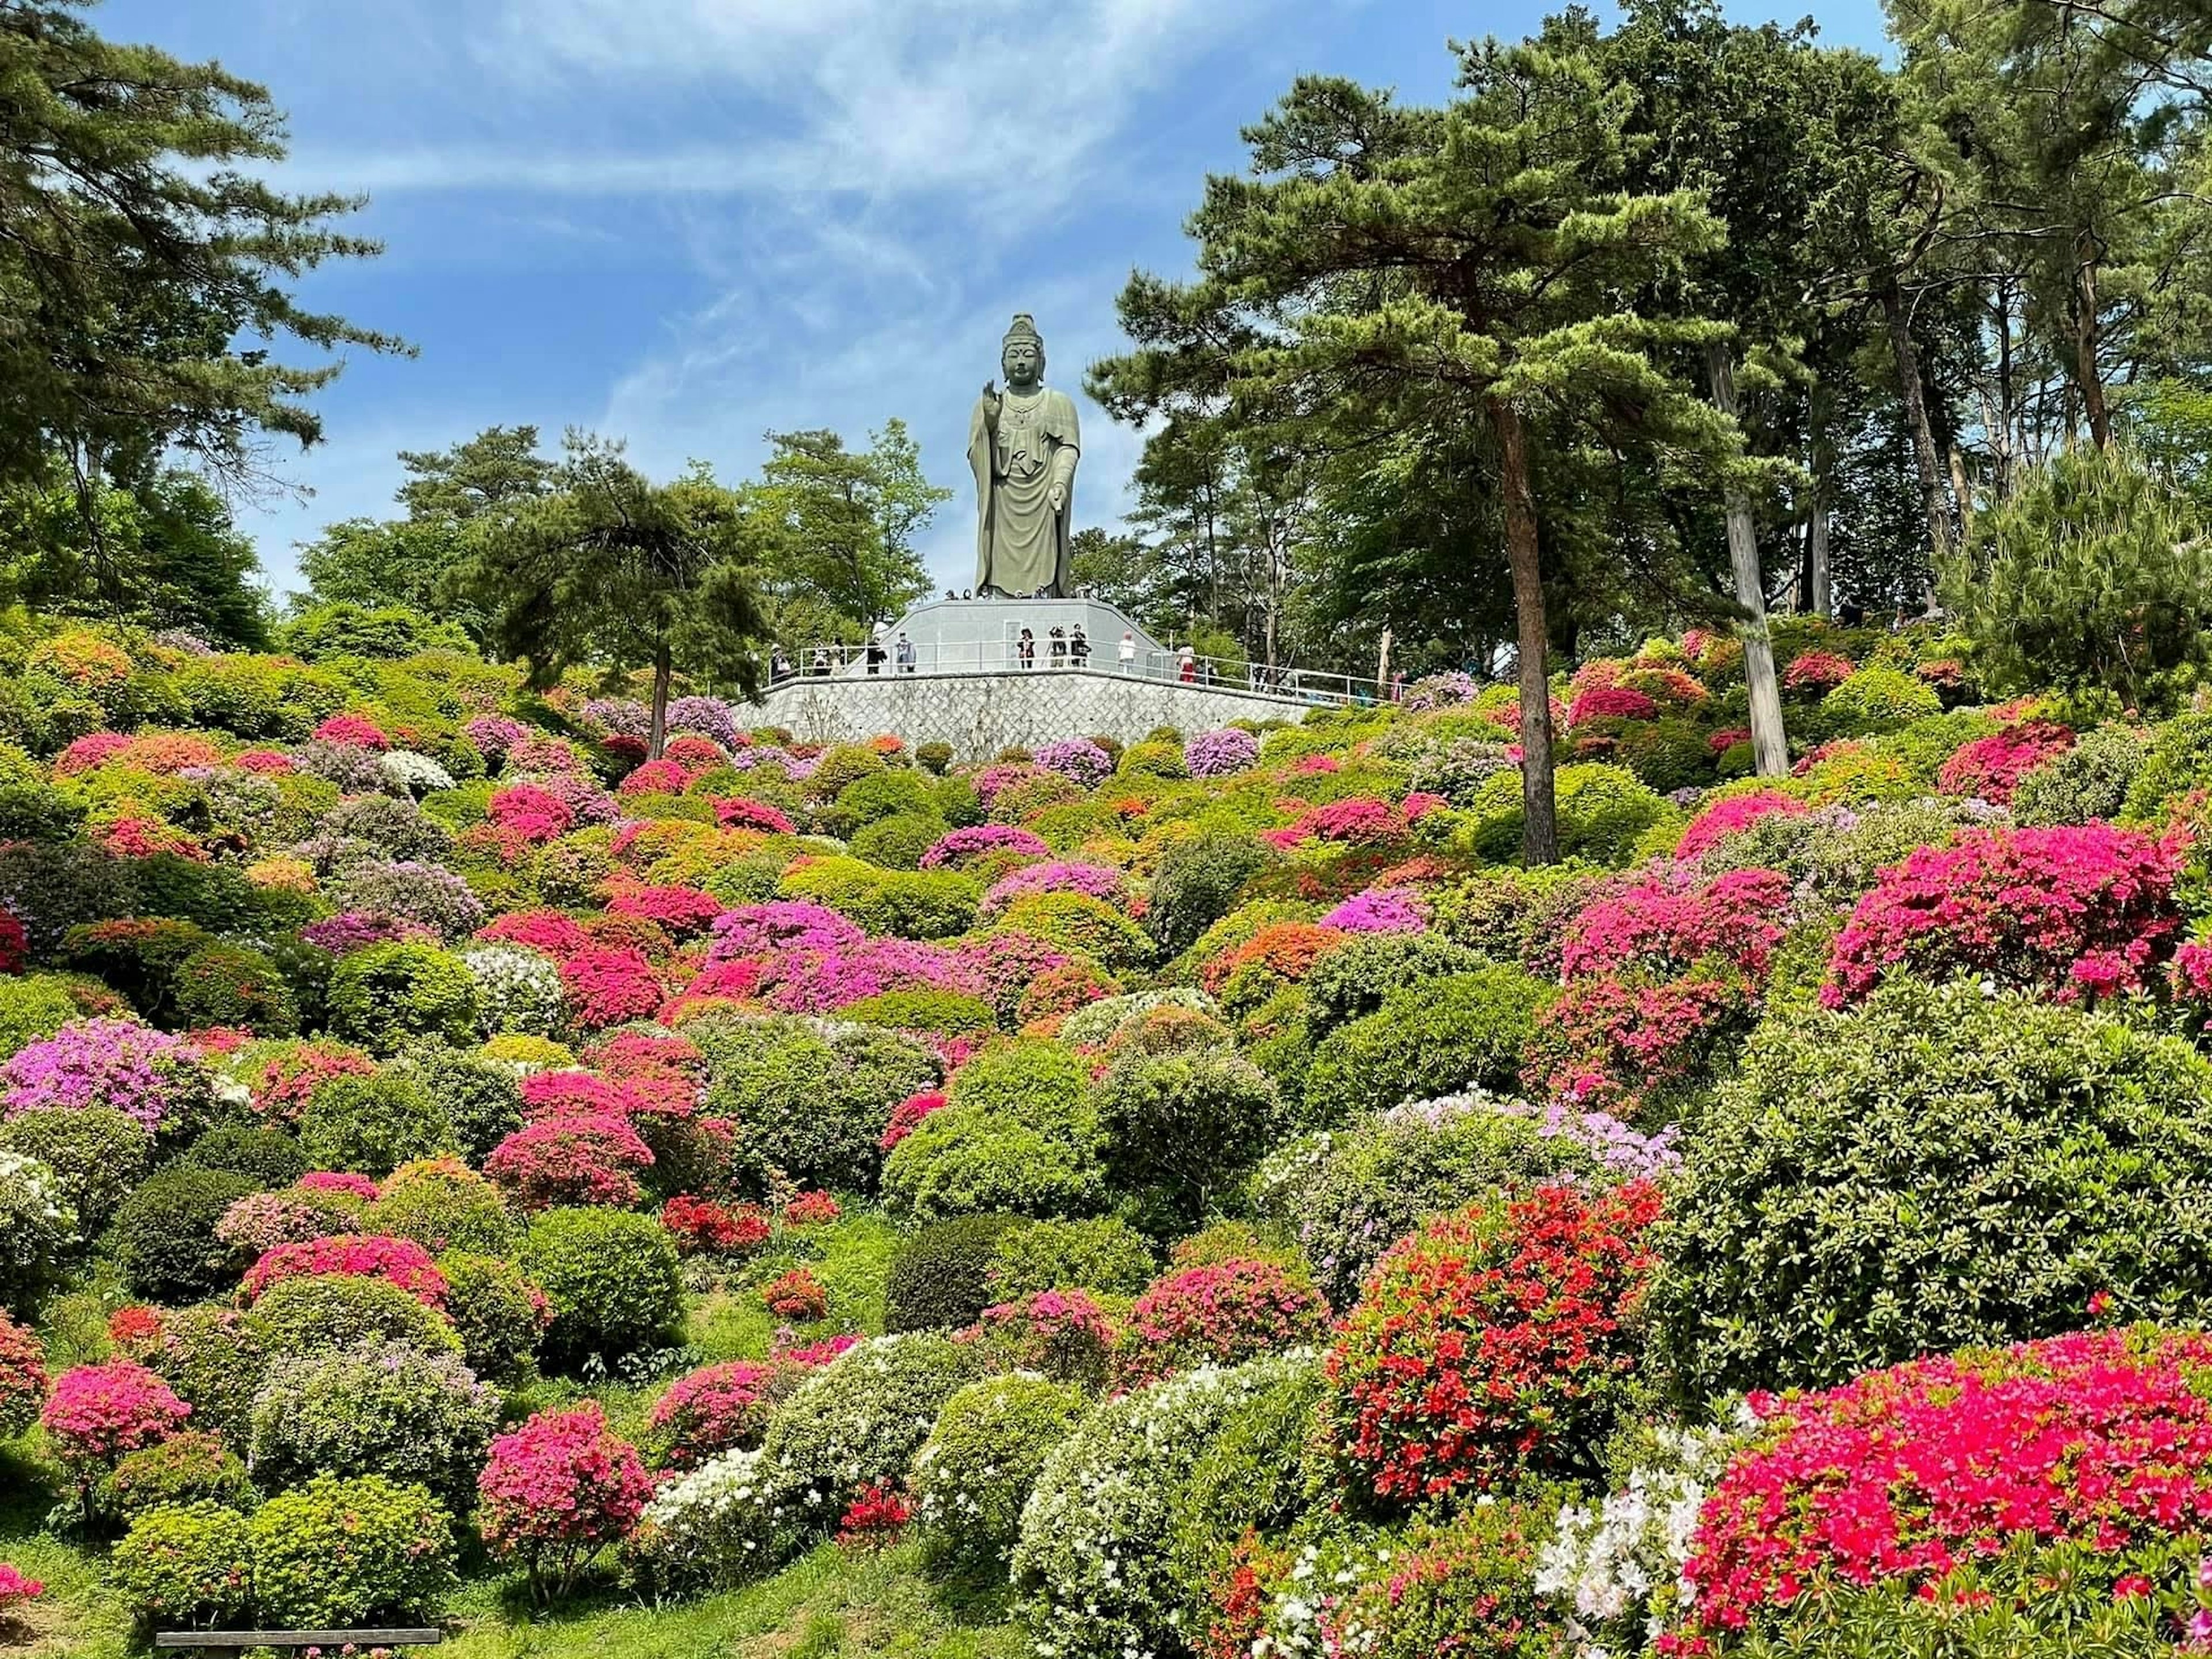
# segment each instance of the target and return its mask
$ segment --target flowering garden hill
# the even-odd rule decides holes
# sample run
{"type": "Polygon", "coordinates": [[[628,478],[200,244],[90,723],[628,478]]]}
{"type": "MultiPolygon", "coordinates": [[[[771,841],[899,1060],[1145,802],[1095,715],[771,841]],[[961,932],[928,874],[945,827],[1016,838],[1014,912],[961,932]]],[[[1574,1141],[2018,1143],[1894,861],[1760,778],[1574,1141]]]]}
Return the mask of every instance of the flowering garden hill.
{"type": "Polygon", "coordinates": [[[0,1642],[34,1654],[123,1655],[163,1631],[436,1623],[454,1654],[888,1653],[954,1659],[1594,1659],[1604,1656],[2135,1656],[2212,1645],[2212,712],[2094,724],[2035,696],[1990,707],[1955,640],[1791,620],[1775,625],[1794,768],[1753,778],[1740,647],[1694,631],[1558,678],[1559,864],[1523,869],[1515,693],[1450,674],[1295,725],[1064,739],[977,763],[900,736],[814,750],[714,696],[678,696],[655,759],[640,703],[448,654],[222,655],[161,635],[19,620],[0,650],[0,1642]]]}

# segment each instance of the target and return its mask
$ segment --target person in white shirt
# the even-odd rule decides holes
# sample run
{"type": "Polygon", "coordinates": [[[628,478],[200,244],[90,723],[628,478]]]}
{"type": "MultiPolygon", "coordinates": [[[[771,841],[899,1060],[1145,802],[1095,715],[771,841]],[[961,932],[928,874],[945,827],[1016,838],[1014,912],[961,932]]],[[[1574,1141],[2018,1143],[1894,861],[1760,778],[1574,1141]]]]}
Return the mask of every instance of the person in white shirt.
{"type": "Polygon", "coordinates": [[[1127,674],[1132,672],[1136,653],[1136,647],[1133,630],[1125,630],[1116,648],[1121,673],[1127,674]]]}

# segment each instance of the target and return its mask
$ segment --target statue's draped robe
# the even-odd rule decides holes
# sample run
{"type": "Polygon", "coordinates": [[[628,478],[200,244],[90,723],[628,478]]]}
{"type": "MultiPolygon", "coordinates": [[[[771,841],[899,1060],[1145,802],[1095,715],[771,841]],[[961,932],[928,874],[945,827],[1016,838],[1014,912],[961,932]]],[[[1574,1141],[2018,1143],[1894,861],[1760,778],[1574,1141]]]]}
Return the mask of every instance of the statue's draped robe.
{"type": "Polygon", "coordinates": [[[985,401],[979,398],[971,416],[968,455],[980,505],[975,591],[1027,596],[1044,587],[1063,595],[1072,591],[1070,543],[1073,479],[1079,452],[1077,410],[1067,394],[1048,387],[1025,398],[1010,391],[1002,395],[994,444],[984,422],[985,401]],[[1063,502],[1058,514],[1052,511],[1047,496],[1054,481],[1063,486],[1063,502]]]}

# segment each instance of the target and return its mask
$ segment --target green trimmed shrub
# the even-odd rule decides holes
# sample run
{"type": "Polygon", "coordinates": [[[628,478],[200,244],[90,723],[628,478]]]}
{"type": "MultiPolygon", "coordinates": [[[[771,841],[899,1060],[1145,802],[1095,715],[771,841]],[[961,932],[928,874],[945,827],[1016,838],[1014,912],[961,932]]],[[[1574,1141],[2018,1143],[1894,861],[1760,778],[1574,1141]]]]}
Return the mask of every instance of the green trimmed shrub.
{"type": "Polygon", "coordinates": [[[380,1278],[356,1274],[289,1275],[265,1288],[245,1318],[246,1329],[258,1352],[274,1357],[374,1345],[402,1344],[429,1354],[458,1353],[460,1341],[446,1316],[403,1288],[380,1278]]]}
{"type": "Polygon", "coordinates": [[[228,1287],[243,1265],[215,1236],[216,1227],[233,1202],[264,1188],[258,1181],[231,1172],[179,1163],[159,1170],[141,1185],[118,1208],[109,1230],[110,1244],[134,1293],[159,1302],[189,1302],[228,1287]]]}
{"type": "Polygon", "coordinates": [[[187,1029],[235,1026],[264,1036],[285,1036],[297,1029],[298,1010],[287,978],[270,956],[249,946],[218,942],[196,951],[179,965],[172,988],[173,1007],[178,1023],[187,1029]]]}
{"type": "Polygon", "coordinates": [[[221,1433],[233,1444],[243,1444],[248,1430],[251,1409],[266,1356],[260,1340],[238,1310],[215,1304],[202,1304],[163,1313],[163,1341],[148,1363],[193,1410],[190,1421],[194,1428],[221,1433]]]}
{"type": "Polygon", "coordinates": [[[191,1629],[246,1624],[253,1584],[252,1532],[247,1516],[216,1501],[203,1501],[186,1505],[157,1507],[137,1516],[109,1557],[108,1581],[142,1629],[191,1629]]]}
{"type": "Polygon", "coordinates": [[[501,1255],[512,1250],[520,1230],[498,1186],[455,1158],[435,1158],[399,1166],[382,1184],[380,1197],[365,1210],[359,1231],[414,1240],[436,1254],[451,1249],[501,1255]]]}
{"type": "Polygon", "coordinates": [[[454,1143],[472,1164],[478,1164],[508,1134],[522,1126],[523,1115],[519,1081],[514,1070],[501,1064],[437,1044],[423,1043],[411,1048],[397,1064],[398,1071],[416,1084],[443,1112],[452,1126],[454,1143]]]}
{"type": "Polygon", "coordinates": [[[64,1195],[76,1212],[79,1229],[88,1237],[103,1229],[148,1171],[152,1158],[153,1138],[138,1121],[110,1106],[94,1106],[82,1109],[34,1108],[0,1124],[0,1150],[34,1158],[52,1170],[64,1195]]]}
{"type": "Polygon", "coordinates": [[[1079,1214],[1097,1207],[1103,1195],[1103,1174],[1097,1157],[1095,1127],[1086,1124],[1047,1129],[984,1108],[955,1103],[928,1115],[884,1159],[882,1186],[886,1205],[895,1212],[922,1223],[994,1211],[1030,1216],[1079,1214]]]}
{"type": "Polygon", "coordinates": [[[449,1285],[445,1312],[459,1337],[464,1358],[473,1371],[495,1380],[513,1379],[530,1371],[550,1311],[544,1294],[510,1261],[459,1250],[440,1255],[437,1265],[449,1285]]]}
{"type": "Polygon", "coordinates": [[[1254,836],[1211,833],[1171,845],[1163,854],[1151,883],[1145,924],[1165,956],[1175,956],[1189,948],[1208,927],[1229,914],[1248,883],[1273,861],[1269,848],[1254,836]]]}
{"type": "Polygon", "coordinates": [[[252,1415],[252,1462],[258,1480],[275,1490],[324,1473],[342,1475],[380,1474],[399,1482],[417,1482],[455,1508],[465,1508],[500,1418],[500,1395],[452,1354],[434,1356],[398,1343],[314,1352],[271,1359],[252,1415]]]}
{"type": "Polygon", "coordinates": [[[17,976],[0,976],[0,1060],[9,1059],[30,1044],[54,1036],[65,1024],[84,1013],[72,988],[82,982],[58,974],[31,974],[17,976]]]}
{"type": "Polygon", "coordinates": [[[1158,1274],[1158,1262],[1145,1236],[1122,1220],[1110,1218],[1088,1220],[1032,1220],[1012,1226],[998,1235],[986,1281],[991,1304],[1015,1301],[1038,1291],[1074,1286],[1111,1296],[1135,1296],[1158,1274]]]}
{"type": "Polygon", "coordinates": [[[542,1290],[552,1309],[547,1351],[571,1363],[597,1353],[609,1360],[663,1339],[682,1324],[683,1297],[678,1256],[668,1234],[648,1216],[605,1208],[555,1208],[532,1218],[518,1265],[542,1290]]]}
{"type": "Polygon", "coordinates": [[[1481,952],[1433,933],[1364,934],[1322,957],[1302,983],[1307,999],[1309,1028],[1316,1041],[1344,1024],[1378,1012],[1389,994],[1451,975],[1477,972],[1492,964],[1481,952]]]}
{"type": "Polygon", "coordinates": [[[973,1323],[995,1299],[988,1280],[999,1239],[1018,1219],[1006,1214],[978,1214],[925,1224],[902,1238],[890,1262],[885,1288],[884,1329],[890,1333],[963,1328],[973,1323]]]}
{"type": "Polygon", "coordinates": [[[914,769],[903,768],[877,772],[857,780],[837,793],[834,810],[856,829],[903,816],[934,818],[940,817],[932,780],[914,769]]]}
{"type": "Polygon", "coordinates": [[[712,1021],[696,1032],[714,1078],[705,1101],[708,1112],[733,1119],[741,1126],[741,1157],[756,1169],[778,1168],[802,1186],[872,1190],[881,1157],[880,1140],[894,1106],[908,1097],[936,1086],[939,1069],[924,1045],[887,1030],[863,1026],[829,1026],[803,1018],[712,1021]]]}
{"type": "Polygon", "coordinates": [[[1093,958],[1117,975],[1146,964],[1155,953],[1152,939],[1120,909],[1087,894],[1066,891],[1027,893],[1012,900],[994,921],[992,932],[1021,933],[1093,958]]]}
{"type": "Polygon", "coordinates": [[[927,1439],[915,1456],[909,1483],[926,1558],[933,1568],[967,1577],[1000,1573],[1019,1534],[1022,1510],[1050,1451],[1068,1434],[1091,1403],[1083,1389],[1030,1375],[1014,1374],[986,1378],[965,1385],[946,1401],[927,1439]]]}
{"type": "MultiPolygon", "coordinates": [[[[1624,769],[1602,764],[1582,763],[1561,766],[1554,777],[1560,854],[1618,867],[1628,861],[1639,841],[1672,810],[1656,793],[1624,769]]],[[[1497,775],[1482,785],[1468,811],[1471,821],[1466,831],[1468,848],[1488,863],[1519,864],[1522,831],[1522,779],[1518,769],[1497,775]]]]}
{"type": "Polygon", "coordinates": [[[851,854],[888,870],[917,871],[923,854],[951,828],[942,817],[905,813],[868,823],[857,830],[849,841],[851,854]]]}
{"type": "Polygon", "coordinates": [[[2084,733],[2073,748],[2034,768],[2019,780],[2011,800],[2011,811],[2016,823],[2031,825],[2082,824],[2118,816],[2151,750],[2148,733],[2130,726],[2107,724],[2084,733]]]}
{"type": "Polygon", "coordinates": [[[1122,1192],[1142,1188],[1169,1220],[1187,1223],[1201,1217],[1264,1152],[1279,1122],[1279,1103],[1272,1079],[1249,1060],[1229,1050],[1204,1049],[1193,1052],[1129,1055],[1114,1064],[1098,1085],[1093,1101],[1102,1140],[1102,1155],[1109,1177],[1122,1192]]]}
{"type": "Polygon", "coordinates": [[[430,1037],[459,1048],[472,1042],[479,1017],[474,975],[457,957],[429,945],[393,943],[371,946],[344,956],[332,970],[327,996],[329,1021],[333,1034],[386,1057],[398,1054],[410,1039],[430,1037]]]}
{"type": "Polygon", "coordinates": [[[1050,1042],[1018,1041],[980,1052],[957,1073],[949,1086],[949,1099],[954,1107],[970,1108],[1042,1125],[1068,1126],[1084,1115],[1091,1075],[1084,1061],[1065,1045],[1050,1042]]]}
{"type": "Polygon", "coordinates": [[[1307,1121],[1324,1126],[1361,1113],[1475,1087],[1510,1093],[1518,1085],[1521,1054],[1553,993],[1518,969],[1500,967],[1422,982],[1386,995],[1378,1011],[1337,1029],[1317,1046],[1306,1081],[1307,1121]]]}
{"type": "Polygon", "coordinates": [[[410,1622],[434,1617],[457,1579],[455,1545],[447,1513],[419,1486],[398,1485],[376,1475],[347,1478],[322,1474],[266,1502],[248,1522],[257,1616],[272,1628],[353,1628],[385,1620],[410,1622]]]}
{"type": "Polygon", "coordinates": [[[1941,698],[1932,688],[1899,669],[1871,663],[1860,668],[1822,697],[1821,711],[1841,733],[1868,734],[1890,732],[1943,713],[1941,698]]]}
{"type": "Polygon", "coordinates": [[[126,1527],[142,1515],[161,1506],[185,1506],[207,1502],[237,1510],[251,1510],[258,1500],[246,1466],[218,1433],[187,1429],[156,1443],[125,1454],[101,1482],[99,1510],[126,1527]]]}
{"type": "Polygon", "coordinates": [[[896,1486],[946,1401],[976,1372],[975,1354],[942,1335],[912,1333],[865,1340],[800,1384],[774,1415],[763,1444],[764,1461],[776,1471],[780,1487],[803,1524],[822,1531],[833,1527],[850,1501],[868,1486],[896,1486]]]}
{"type": "Polygon", "coordinates": [[[1691,1138],[1668,1202],[1663,1273],[1652,1297],[1657,1328],[1680,1394],[1700,1401],[1731,1387],[1835,1386],[1865,1370],[1970,1346],[2001,1346],[2079,1328],[2092,1297],[2110,1297],[2112,1318],[2194,1325],[2212,1310],[2212,1239],[2193,1220],[2212,1197],[2212,1064],[2180,1040],[2150,1036],[2121,1021],[1965,982],[1936,989],[1898,977],[1849,1014],[1796,1008],[1766,1020],[1691,1138]]]}
{"type": "Polygon", "coordinates": [[[394,1070],[332,1078],[316,1089],[300,1119],[300,1146],[316,1168],[386,1176],[403,1164],[433,1157],[451,1148],[455,1138],[452,1123],[428,1092],[407,1074],[394,1070]]]}
{"type": "Polygon", "coordinates": [[[203,1168],[226,1171],[251,1178],[261,1189],[276,1189],[292,1185],[312,1167],[294,1137],[277,1128],[257,1123],[235,1121],[214,1127],[193,1141],[184,1154],[184,1163],[203,1168]]]}
{"type": "Polygon", "coordinates": [[[838,1012],[840,1020],[946,1036],[975,1035],[996,1030],[998,1021],[994,1007],[982,999],[953,992],[930,990],[888,992],[848,1005],[838,1012]]]}

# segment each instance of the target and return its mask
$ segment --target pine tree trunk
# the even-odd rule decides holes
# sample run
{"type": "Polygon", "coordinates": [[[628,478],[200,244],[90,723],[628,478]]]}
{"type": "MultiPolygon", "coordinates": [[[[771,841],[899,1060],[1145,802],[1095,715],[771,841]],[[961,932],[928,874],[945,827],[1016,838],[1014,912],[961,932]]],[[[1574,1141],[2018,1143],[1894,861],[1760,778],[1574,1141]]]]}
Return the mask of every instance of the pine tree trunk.
{"type": "Polygon", "coordinates": [[[672,653],[665,641],[656,648],[651,701],[648,745],[648,759],[659,759],[663,755],[666,736],[666,717],[672,671],[672,653]]]}
{"type": "Polygon", "coordinates": [[[1523,810],[1523,862],[1531,867],[1556,862],[1559,854],[1548,675],[1547,625],[1539,552],[1539,535],[1525,433],[1518,413],[1507,400],[1493,395],[1486,400],[1492,427],[1498,445],[1506,548],[1515,600],[1520,699],[1523,810]]]}
{"type": "Polygon", "coordinates": [[[2085,234],[2079,251],[2075,297],[2075,376],[2081,392],[2092,442],[2100,450],[2109,447],[2110,421],[2099,362],[2097,251],[2093,236],[2085,234]]]}
{"type": "MultiPolygon", "coordinates": [[[[1760,775],[1778,776],[1789,773],[1789,757],[1778,684],[1767,627],[1764,586],[1750,503],[1745,491],[1732,483],[1724,493],[1725,516],[1735,597],[1747,616],[1737,626],[1743,647],[1756,770],[1760,775]]],[[[1739,414],[1731,349],[1728,343],[1717,341],[1708,346],[1707,362],[1714,406],[1732,419],[1739,414]]]]}
{"type": "Polygon", "coordinates": [[[1911,435],[1932,550],[1939,556],[1948,553],[1951,538],[1937,449],[1927,413],[1917,350],[1911,337],[1908,317],[1899,289],[1893,279],[1884,290],[1881,298],[1903,410],[1911,435]]]}
{"type": "Polygon", "coordinates": [[[1808,534],[1808,554],[1810,607],[1814,614],[1825,617],[1833,616],[1829,555],[1829,510],[1823,488],[1824,480],[1817,480],[1808,534]]]}

